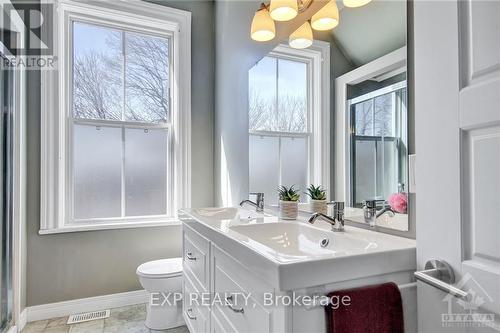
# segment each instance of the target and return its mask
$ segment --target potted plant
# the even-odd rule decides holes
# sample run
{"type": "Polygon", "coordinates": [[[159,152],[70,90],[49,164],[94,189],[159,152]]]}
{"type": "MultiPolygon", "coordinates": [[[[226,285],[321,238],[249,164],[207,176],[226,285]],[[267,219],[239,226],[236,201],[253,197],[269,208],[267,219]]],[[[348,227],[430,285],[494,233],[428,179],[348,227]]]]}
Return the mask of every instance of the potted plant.
{"type": "Polygon", "coordinates": [[[307,195],[309,196],[310,200],[310,207],[312,212],[315,213],[320,213],[327,214],[327,208],[326,193],[324,189],[320,186],[315,187],[312,183],[308,188],[306,194],[307,195]]]}
{"type": "Polygon", "coordinates": [[[294,189],[293,185],[289,188],[282,186],[278,189],[279,195],[279,218],[289,220],[293,220],[297,219],[298,215],[298,202],[300,198],[299,191],[294,189]]]}

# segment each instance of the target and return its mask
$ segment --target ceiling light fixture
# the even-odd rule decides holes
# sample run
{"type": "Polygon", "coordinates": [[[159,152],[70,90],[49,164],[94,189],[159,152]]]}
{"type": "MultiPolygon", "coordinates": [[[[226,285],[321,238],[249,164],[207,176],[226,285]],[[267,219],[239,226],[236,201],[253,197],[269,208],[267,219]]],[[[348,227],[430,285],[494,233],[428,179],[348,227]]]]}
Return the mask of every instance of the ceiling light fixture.
{"type": "Polygon", "coordinates": [[[271,0],[270,5],[270,17],[276,21],[287,21],[291,20],[296,17],[299,11],[297,0],[271,0]]]}
{"type": "Polygon", "coordinates": [[[251,38],[256,41],[267,41],[272,40],[275,36],[275,24],[271,17],[269,12],[266,6],[262,4],[260,9],[256,12],[252,21],[251,28],[251,38]]]}
{"type": "Polygon", "coordinates": [[[319,31],[330,30],[336,27],[339,23],[339,11],[335,0],[332,0],[322,8],[315,14],[312,16],[311,23],[312,28],[319,31]]]}
{"type": "Polygon", "coordinates": [[[309,21],[307,21],[302,25],[290,35],[289,39],[289,43],[290,47],[294,48],[299,49],[307,48],[313,44],[313,32],[310,25],[309,21]]]}
{"type": "Polygon", "coordinates": [[[354,8],[363,6],[371,2],[373,0],[343,0],[343,4],[347,7],[354,8]]]}

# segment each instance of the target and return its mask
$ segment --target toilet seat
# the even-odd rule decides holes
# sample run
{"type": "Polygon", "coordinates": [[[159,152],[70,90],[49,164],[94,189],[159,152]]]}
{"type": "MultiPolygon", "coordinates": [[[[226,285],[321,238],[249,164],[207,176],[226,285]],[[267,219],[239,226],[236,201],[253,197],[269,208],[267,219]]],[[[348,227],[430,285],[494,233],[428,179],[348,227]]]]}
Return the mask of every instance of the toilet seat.
{"type": "Polygon", "coordinates": [[[180,276],[182,275],[183,268],[182,267],[182,258],[169,258],[171,259],[166,259],[151,261],[140,265],[137,269],[137,275],[147,278],[166,278],[180,276]]]}

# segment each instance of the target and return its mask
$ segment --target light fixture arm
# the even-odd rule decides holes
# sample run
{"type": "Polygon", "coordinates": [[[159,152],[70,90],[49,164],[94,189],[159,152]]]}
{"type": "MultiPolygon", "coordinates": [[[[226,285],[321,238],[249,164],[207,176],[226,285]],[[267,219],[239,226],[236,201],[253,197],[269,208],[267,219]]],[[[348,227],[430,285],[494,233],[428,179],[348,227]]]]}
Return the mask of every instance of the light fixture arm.
{"type": "MultiPolygon", "coordinates": [[[[310,7],[314,1],[315,0],[297,0],[298,8],[298,12],[301,13],[302,13],[310,7]]],[[[265,9],[270,10],[270,2],[266,3],[262,2],[260,6],[259,10],[265,9]]]]}

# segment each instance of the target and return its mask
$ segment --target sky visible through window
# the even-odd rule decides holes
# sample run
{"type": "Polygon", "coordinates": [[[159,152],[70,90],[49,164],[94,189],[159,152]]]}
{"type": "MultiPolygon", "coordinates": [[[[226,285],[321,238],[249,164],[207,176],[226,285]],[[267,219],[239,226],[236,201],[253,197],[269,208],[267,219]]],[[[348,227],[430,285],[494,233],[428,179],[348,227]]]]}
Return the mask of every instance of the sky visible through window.
{"type": "Polygon", "coordinates": [[[249,130],[296,132],[307,132],[307,118],[308,100],[307,77],[307,65],[303,62],[280,59],[272,57],[265,57],[249,71],[249,130]]]}
{"type": "Polygon", "coordinates": [[[119,120],[147,122],[164,122],[169,120],[169,39],[114,29],[107,27],[88,24],[80,22],[73,22],[73,113],[75,118],[119,120]]]}

